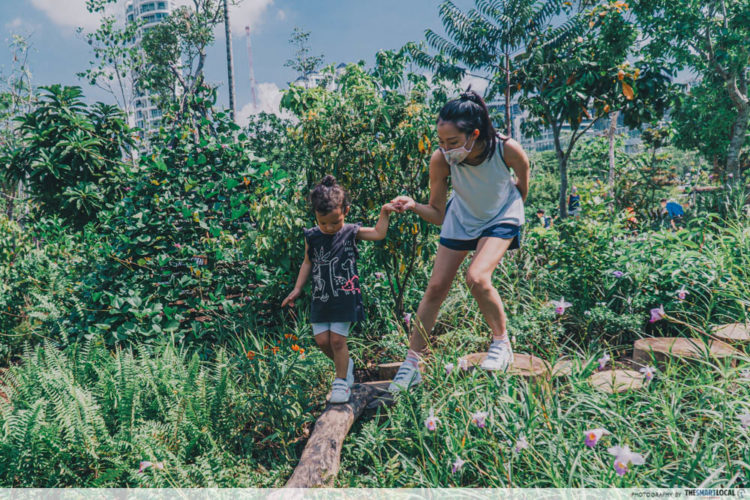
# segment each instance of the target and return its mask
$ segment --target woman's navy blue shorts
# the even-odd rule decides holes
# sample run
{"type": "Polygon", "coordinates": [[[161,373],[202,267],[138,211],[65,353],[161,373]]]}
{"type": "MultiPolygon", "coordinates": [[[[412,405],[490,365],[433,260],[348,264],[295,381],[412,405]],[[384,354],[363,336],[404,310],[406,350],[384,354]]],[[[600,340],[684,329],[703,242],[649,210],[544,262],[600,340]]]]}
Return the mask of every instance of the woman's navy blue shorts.
{"type": "Polygon", "coordinates": [[[484,237],[493,237],[505,239],[513,239],[509,247],[509,250],[520,248],[521,227],[517,225],[506,223],[501,223],[486,229],[482,232],[479,238],[468,240],[463,240],[451,239],[440,237],[439,242],[444,246],[453,250],[464,251],[471,251],[476,250],[479,240],[484,237]]]}

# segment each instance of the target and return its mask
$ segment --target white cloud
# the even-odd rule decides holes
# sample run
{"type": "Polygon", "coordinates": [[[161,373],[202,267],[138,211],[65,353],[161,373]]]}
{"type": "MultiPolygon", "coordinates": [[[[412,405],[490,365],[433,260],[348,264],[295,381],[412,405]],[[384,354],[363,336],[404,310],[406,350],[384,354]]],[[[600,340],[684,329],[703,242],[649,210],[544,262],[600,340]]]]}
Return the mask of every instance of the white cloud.
{"type": "Polygon", "coordinates": [[[287,111],[280,112],[280,102],[282,97],[282,93],[278,86],[272,82],[258,84],[257,89],[257,95],[258,105],[256,108],[251,102],[244,106],[237,114],[238,123],[242,126],[247,125],[250,116],[261,112],[272,113],[287,118],[291,118],[294,116],[287,111]]]}
{"type": "Polygon", "coordinates": [[[32,6],[41,11],[54,23],[61,27],[70,28],[82,27],[86,31],[94,31],[99,25],[101,15],[89,13],[86,8],[86,0],[30,0],[32,6]]]}
{"type": "Polygon", "coordinates": [[[277,13],[277,19],[281,21],[283,21],[285,20],[287,16],[285,11],[280,9],[277,13]]]}
{"type": "Polygon", "coordinates": [[[10,30],[15,29],[17,29],[24,25],[24,21],[21,18],[17,17],[11,21],[5,24],[5,27],[10,30]]]}

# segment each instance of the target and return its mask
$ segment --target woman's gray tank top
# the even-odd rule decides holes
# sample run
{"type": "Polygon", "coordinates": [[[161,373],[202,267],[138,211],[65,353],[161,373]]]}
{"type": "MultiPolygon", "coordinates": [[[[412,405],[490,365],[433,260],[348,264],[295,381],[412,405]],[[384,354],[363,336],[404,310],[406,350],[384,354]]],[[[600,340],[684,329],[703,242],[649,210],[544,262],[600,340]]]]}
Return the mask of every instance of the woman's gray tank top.
{"type": "Polygon", "coordinates": [[[525,222],[523,199],[512,178],[510,170],[503,158],[503,140],[498,138],[498,147],[494,155],[477,166],[461,163],[456,166],[450,166],[452,189],[440,235],[444,238],[462,240],[478,239],[484,229],[502,223],[521,225],[525,222]]]}

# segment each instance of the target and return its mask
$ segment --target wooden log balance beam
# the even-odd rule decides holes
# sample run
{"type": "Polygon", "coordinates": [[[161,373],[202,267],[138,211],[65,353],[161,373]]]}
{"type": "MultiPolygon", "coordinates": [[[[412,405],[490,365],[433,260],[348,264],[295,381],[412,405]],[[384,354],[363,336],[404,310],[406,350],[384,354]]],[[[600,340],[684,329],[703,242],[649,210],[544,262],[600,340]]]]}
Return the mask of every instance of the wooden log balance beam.
{"type": "Polygon", "coordinates": [[[284,487],[289,488],[306,488],[326,486],[331,486],[340,468],[340,457],[343,443],[352,425],[361,415],[368,404],[385,391],[390,381],[379,381],[354,385],[349,402],[345,404],[332,404],[328,403],[315,424],[314,429],[305,446],[299,462],[292,475],[284,487]]]}

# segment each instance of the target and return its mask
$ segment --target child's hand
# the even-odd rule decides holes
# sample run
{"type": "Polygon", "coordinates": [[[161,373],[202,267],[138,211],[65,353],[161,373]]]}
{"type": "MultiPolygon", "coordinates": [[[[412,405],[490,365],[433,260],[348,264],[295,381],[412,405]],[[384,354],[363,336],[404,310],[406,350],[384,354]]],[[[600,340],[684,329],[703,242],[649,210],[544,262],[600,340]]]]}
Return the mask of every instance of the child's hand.
{"type": "Polygon", "coordinates": [[[396,210],[398,213],[402,213],[408,210],[412,210],[416,205],[415,201],[411,197],[407,196],[399,196],[391,200],[391,204],[396,207],[396,210]]]}
{"type": "Polygon", "coordinates": [[[288,304],[291,308],[295,306],[295,300],[300,297],[302,293],[301,290],[295,288],[284,300],[282,303],[282,308],[287,306],[288,304]]]}
{"type": "Polygon", "coordinates": [[[397,205],[393,203],[387,203],[382,206],[381,211],[382,213],[386,213],[389,214],[395,212],[399,212],[400,206],[397,205]]]}

